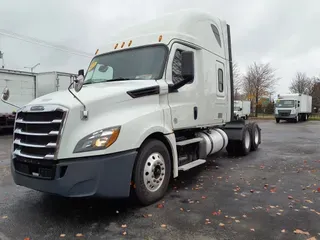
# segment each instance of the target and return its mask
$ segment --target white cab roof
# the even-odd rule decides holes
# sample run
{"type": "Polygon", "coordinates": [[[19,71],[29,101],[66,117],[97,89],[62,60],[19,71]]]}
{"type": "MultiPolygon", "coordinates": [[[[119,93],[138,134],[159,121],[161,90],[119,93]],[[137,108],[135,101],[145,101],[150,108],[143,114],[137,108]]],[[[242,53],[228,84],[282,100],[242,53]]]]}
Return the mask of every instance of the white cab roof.
{"type": "Polygon", "coordinates": [[[123,48],[133,47],[158,43],[160,34],[162,37],[161,43],[169,44],[172,39],[177,39],[189,42],[199,46],[217,54],[224,56],[226,54],[225,47],[223,44],[227,42],[226,22],[219,19],[206,12],[192,9],[186,9],[171,13],[170,13],[144,23],[128,27],[113,37],[111,42],[100,48],[99,54],[110,51],[114,51],[114,46],[118,43],[117,51],[120,49],[123,42],[125,43],[123,48]],[[221,46],[217,40],[210,24],[213,24],[218,30],[221,42],[221,46]],[[127,45],[131,40],[132,42],[130,46],[127,45]]]}

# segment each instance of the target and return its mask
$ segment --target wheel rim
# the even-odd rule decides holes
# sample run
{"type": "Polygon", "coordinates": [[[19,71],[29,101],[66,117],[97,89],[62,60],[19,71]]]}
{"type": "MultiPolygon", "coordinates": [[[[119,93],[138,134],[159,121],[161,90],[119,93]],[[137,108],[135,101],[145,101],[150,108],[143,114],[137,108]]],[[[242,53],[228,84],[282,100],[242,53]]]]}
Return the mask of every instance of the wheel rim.
{"type": "Polygon", "coordinates": [[[159,153],[152,153],[148,158],[145,165],[143,175],[144,183],[146,187],[149,191],[154,192],[158,190],[161,187],[164,180],[165,174],[165,162],[163,156],[159,153]]]}
{"type": "Polygon", "coordinates": [[[256,145],[259,143],[259,133],[257,128],[255,128],[254,141],[256,145]]]}
{"type": "Polygon", "coordinates": [[[245,146],[247,150],[250,146],[250,135],[248,129],[245,134],[245,146]]]}
{"type": "Polygon", "coordinates": [[[298,123],[299,118],[300,117],[296,116],[296,120],[298,123]]]}

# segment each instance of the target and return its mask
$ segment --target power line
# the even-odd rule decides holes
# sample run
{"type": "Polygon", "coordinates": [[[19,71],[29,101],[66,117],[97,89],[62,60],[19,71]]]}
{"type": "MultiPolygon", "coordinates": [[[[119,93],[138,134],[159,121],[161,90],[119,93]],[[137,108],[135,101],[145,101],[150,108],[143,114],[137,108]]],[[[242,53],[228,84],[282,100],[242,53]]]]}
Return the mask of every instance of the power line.
{"type": "Polygon", "coordinates": [[[45,47],[51,48],[76,55],[85,57],[90,58],[92,58],[93,54],[91,54],[81,51],[63,46],[50,43],[50,42],[35,38],[19,34],[9,31],[8,31],[4,29],[0,29],[0,35],[6,36],[7,37],[16,39],[21,40],[27,42],[45,47]]]}

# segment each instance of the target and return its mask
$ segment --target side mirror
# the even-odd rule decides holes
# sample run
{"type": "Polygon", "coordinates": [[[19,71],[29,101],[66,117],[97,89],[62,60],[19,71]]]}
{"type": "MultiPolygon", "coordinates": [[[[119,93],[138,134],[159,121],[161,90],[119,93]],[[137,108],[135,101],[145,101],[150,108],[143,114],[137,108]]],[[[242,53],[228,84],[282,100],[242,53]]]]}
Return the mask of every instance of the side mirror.
{"type": "Polygon", "coordinates": [[[194,80],[194,52],[190,51],[183,51],[181,55],[181,74],[183,78],[183,80],[175,84],[171,85],[169,85],[169,92],[174,92],[186,84],[194,80]]]}
{"type": "Polygon", "coordinates": [[[194,78],[194,52],[190,51],[183,51],[181,55],[182,60],[181,71],[183,77],[186,82],[184,83],[187,83],[193,80],[194,78]]]}
{"type": "Polygon", "coordinates": [[[242,108],[238,109],[241,111],[242,111],[242,108]]]}
{"type": "Polygon", "coordinates": [[[2,98],[1,96],[2,100],[7,101],[8,100],[10,96],[10,92],[8,88],[6,86],[3,90],[2,94],[2,98]]]}
{"type": "Polygon", "coordinates": [[[78,76],[83,76],[84,78],[84,69],[80,69],[78,72],[78,76]]]}

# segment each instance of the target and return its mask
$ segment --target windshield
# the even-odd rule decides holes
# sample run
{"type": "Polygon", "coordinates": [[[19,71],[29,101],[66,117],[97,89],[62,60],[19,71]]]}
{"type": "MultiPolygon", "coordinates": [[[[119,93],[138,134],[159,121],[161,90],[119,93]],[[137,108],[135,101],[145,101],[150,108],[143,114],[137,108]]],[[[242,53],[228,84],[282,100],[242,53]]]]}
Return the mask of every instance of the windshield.
{"type": "Polygon", "coordinates": [[[162,78],[165,63],[167,55],[167,47],[164,45],[154,45],[150,46],[142,47],[109,53],[95,57],[90,64],[85,79],[84,84],[95,83],[120,80],[142,80],[154,79],[156,80],[162,78]]]}
{"type": "Polygon", "coordinates": [[[294,107],[294,100],[278,100],[277,103],[277,107],[280,108],[290,108],[294,107]]]}
{"type": "Polygon", "coordinates": [[[235,111],[240,111],[240,107],[236,107],[235,105],[234,110],[235,111]]]}

